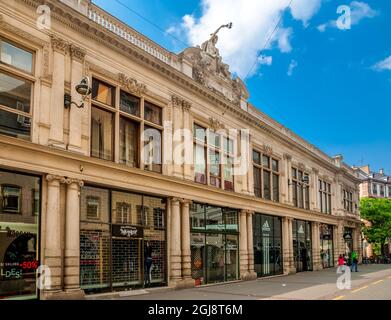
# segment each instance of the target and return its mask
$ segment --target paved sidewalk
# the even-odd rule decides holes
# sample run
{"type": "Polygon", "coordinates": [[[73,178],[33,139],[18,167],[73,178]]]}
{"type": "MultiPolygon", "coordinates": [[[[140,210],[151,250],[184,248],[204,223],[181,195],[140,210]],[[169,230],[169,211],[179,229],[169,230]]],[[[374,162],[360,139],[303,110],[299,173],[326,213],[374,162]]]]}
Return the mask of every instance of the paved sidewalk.
{"type": "MultiPolygon", "coordinates": [[[[336,275],[336,268],[319,271],[298,273],[293,275],[275,277],[271,278],[262,278],[252,281],[244,281],[199,287],[190,289],[178,290],[174,290],[167,288],[127,291],[129,292],[104,295],[91,296],[86,299],[108,299],[151,300],[262,300],[311,300],[340,299],[340,297],[349,297],[349,294],[356,289],[379,280],[386,279],[391,276],[391,265],[360,265],[357,273],[351,273],[352,277],[352,284],[350,290],[339,290],[336,285],[338,277],[342,275],[336,275]]],[[[388,293],[384,287],[384,294],[380,297],[383,299],[391,300],[391,284],[388,293]]],[[[384,282],[383,286],[387,286],[389,282],[384,282]]]]}

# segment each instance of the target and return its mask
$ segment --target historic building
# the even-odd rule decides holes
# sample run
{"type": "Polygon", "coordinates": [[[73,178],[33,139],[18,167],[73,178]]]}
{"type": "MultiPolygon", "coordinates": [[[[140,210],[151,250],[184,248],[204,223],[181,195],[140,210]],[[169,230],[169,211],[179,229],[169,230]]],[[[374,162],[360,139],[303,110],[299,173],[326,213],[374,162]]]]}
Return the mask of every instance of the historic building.
{"type": "Polygon", "coordinates": [[[200,46],[186,49],[179,54],[171,53],[86,0],[14,0],[0,3],[0,297],[73,298],[80,298],[90,293],[135,289],[151,286],[166,286],[181,288],[204,284],[321,269],[335,266],[339,254],[360,251],[360,220],[358,207],[359,181],[352,169],[343,162],[342,156],[330,157],[248,103],[249,93],[241,79],[231,77],[228,65],[224,64],[218,50],[218,32],[229,32],[230,24],[221,27],[200,46]]]}

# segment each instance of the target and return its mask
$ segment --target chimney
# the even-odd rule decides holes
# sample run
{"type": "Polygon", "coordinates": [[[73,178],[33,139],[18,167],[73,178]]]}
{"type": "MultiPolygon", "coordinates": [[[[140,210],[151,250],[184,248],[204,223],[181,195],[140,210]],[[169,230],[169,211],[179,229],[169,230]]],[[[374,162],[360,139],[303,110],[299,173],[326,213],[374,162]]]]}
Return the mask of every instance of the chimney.
{"type": "Polygon", "coordinates": [[[383,168],[379,170],[379,174],[382,175],[384,175],[384,169],[383,168]]]}
{"type": "Polygon", "coordinates": [[[335,164],[337,167],[341,167],[343,160],[343,156],[339,154],[340,155],[337,155],[333,157],[335,164]]]}

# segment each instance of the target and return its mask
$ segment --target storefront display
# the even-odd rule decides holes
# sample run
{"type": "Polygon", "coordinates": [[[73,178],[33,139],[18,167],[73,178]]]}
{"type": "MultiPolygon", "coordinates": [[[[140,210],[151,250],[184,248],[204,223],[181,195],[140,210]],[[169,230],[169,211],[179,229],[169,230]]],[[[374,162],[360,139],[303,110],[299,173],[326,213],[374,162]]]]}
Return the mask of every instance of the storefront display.
{"type": "Polygon", "coordinates": [[[81,255],[80,263],[81,267],[81,287],[87,292],[121,290],[129,288],[142,288],[147,284],[153,286],[166,285],[166,219],[165,214],[166,208],[165,199],[126,192],[114,191],[86,186],[81,190],[81,237],[80,241],[81,255]],[[148,241],[150,248],[147,253],[152,261],[147,268],[146,246],[148,241]]]}
{"type": "Polygon", "coordinates": [[[191,233],[191,273],[196,285],[211,283],[221,282],[238,279],[239,255],[238,220],[238,211],[232,209],[217,207],[194,203],[191,207],[190,213],[191,233]]]}
{"type": "Polygon", "coordinates": [[[269,276],[283,273],[282,252],[281,218],[259,214],[254,214],[253,219],[254,266],[254,269],[258,276],[269,276]]]}
{"type": "Polygon", "coordinates": [[[12,172],[0,171],[0,299],[9,298],[23,298],[28,299],[37,298],[36,275],[36,271],[39,266],[39,225],[41,190],[41,178],[12,172]]]}
{"type": "Polygon", "coordinates": [[[322,266],[324,268],[334,267],[333,248],[333,226],[325,224],[320,224],[320,254],[322,266]]]}
{"type": "Polygon", "coordinates": [[[311,227],[311,222],[299,220],[294,219],[292,228],[293,232],[292,236],[293,238],[293,255],[296,268],[296,272],[309,271],[313,271],[312,260],[312,250],[311,227]]]}

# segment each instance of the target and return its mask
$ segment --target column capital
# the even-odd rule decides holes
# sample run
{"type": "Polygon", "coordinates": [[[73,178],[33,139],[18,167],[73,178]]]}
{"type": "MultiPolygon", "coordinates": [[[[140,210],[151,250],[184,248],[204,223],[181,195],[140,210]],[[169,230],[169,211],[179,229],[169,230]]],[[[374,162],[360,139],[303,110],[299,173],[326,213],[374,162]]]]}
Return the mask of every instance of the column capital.
{"type": "Polygon", "coordinates": [[[84,181],[78,179],[70,178],[66,178],[65,181],[65,183],[69,185],[73,184],[77,184],[79,187],[83,187],[84,185],[84,181]]]}
{"type": "Polygon", "coordinates": [[[180,199],[180,203],[183,205],[188,205],[192,204],[193,201],[188,199],[180,199]]]}
{"type": "Polygon", "coordinates": [[[312,169],[312,173],[316,174],[317,176],[319,173],[319,169],[313,167],[312,169]]]}
{"type": "Polygon", "coordinates": [[[49,182],[55,181],[59,181],[61,183],[66,183],[66,178],[64,176],[48,174],[46,176],[46,180],[49,182]]]}
{"type": "Polygon", "coordinates": [[[179,203],[183,200],[180,198],[176,197],[173,197],[169,198],[169,199],[173,205],[173,203],[175,203],[179,205],[179,203]]]}
{"type": "Polygon", "coordinates": [[[292,156],[290,155],[291,154],[285,153],[283,154],[283,158],[289,161],[291,161],[292,160],[292,156]]]}
{"type": "Polygon", "coordinates": [[[74,45],[70,45],[70,49],[71,57],[72,59],[77,61],[82,62],[84,61],[85,57],[86,54],[84,50],[79,47],[78,47],[74,45]]]}
{"type": "Polygon", "coordinates": [[[69,43],[66,41],[62,39],[55,36],[51,36],[51,42],[53,50],[64,54],[68,53],[69,47],[69,43]]]}

